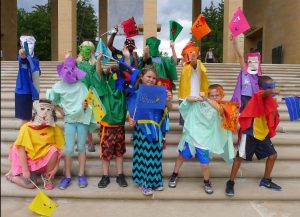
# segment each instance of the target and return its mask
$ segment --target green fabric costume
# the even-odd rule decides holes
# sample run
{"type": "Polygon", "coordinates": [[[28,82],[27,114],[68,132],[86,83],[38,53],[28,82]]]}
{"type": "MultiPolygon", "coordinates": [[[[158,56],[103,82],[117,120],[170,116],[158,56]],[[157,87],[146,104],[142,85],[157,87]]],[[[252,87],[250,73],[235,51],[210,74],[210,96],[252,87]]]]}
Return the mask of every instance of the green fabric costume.
{"type": "MultiPolygon", "coordinates": [[[[228,163],[232,163],[234,156],[234,149],[233,145],[232,132],[222,128],[222,120],[220,114],[207,102],[189,102],[185,99],[180,105],[179,110],[184,120],[184,125],[183,134],[181,138],[178,147],[178,151],[183,151],[185,142],[187,142],[190,146],[193,145],[205,148],[210,151],[210,156],[212,159],[212,154],[217,154],[221,155],[224,160],[228,163]]],[[[194,148],[190,147],[191,152],[194,152],[194,148]]],[[[191,154],[195,155],[195,153],[191,153],[191,154]]]]}

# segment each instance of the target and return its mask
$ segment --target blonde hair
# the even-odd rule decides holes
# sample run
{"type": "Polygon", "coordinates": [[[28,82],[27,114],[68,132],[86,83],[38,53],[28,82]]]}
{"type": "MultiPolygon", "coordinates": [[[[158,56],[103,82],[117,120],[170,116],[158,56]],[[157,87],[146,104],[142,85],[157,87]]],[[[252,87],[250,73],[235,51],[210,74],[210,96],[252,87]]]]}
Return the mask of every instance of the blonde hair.
{"type": "MultiPolygon", "coordinates": [[[[95,47],[93,43],[90,41],[85,41],[83,42],[82,42],[80,46],[91,46],[92,48],[92,50],[89,61],[90,64],[96,64],[96,60],[94,55],[95,51],[95,47]]],[[[79,63],[83,61],[81,52],[79,52],[77,59],[77,63],[79,63]]]]}

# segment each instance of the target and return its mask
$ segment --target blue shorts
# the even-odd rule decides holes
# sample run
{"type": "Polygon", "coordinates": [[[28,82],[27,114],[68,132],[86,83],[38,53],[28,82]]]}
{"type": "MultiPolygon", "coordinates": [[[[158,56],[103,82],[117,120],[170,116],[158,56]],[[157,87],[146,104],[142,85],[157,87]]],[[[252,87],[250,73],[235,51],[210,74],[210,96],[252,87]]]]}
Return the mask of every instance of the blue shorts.
{"type": "MultiPolygon", "coordinates": [[[[195,156],[200,163],[203,164],[209,164],[210,159],[209,158],[209,151],[207,150],[195,147],[194,146],[196,152],[195,156]]],[[[186,142],[185,141],[184,149],[181,151],[179,151],[179,155],[186,159],[190,159],[193,158],[193,154],[192,156],[189,146],[190,145],[186,142]]]]}

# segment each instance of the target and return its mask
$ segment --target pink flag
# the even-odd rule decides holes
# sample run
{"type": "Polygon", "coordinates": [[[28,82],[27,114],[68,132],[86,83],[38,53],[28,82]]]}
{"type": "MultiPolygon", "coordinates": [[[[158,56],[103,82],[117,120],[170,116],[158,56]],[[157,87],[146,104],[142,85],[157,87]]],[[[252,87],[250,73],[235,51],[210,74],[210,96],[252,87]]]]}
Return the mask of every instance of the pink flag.
{"type": "Polygon", "coordinates": [[[138,31],[135,23],[134,17],[131,18],[127,20],[122,22],[122,24],[121,24],[123,28],[127,38],[128,38],[138,35],[138,31]]]}
{"type": "Polygon", "coordinates": [[[229,24],[229,28],[233,36],[235,37],[251,28],[243,12],[239,7],[235,13],[229,24]]]}

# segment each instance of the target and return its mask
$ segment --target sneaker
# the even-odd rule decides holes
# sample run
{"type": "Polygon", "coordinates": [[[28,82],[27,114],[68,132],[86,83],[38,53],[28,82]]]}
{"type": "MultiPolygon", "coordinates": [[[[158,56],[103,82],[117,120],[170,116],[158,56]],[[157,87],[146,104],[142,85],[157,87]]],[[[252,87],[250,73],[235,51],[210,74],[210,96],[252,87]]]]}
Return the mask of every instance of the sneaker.
{"type": "Polygon", "coordinates": [[[105,175],[104,174],[98,184],[98,188],[105,188],[109,185],[110,181],[110,180],[109,176],[105,175]]]}
{"type": "Polygon", "coordinates": [[[164,189],[164,187],[163,186],[159,186],[159,187],[152,189],[155,191],[163,191],[164,189]]]}
{"type": "Polygon", "coordinates": [[[81,188],[84,188],[88,186],[88,183],[86,178],[83,174],[82,176],[78,176],[77,178],[78,182],[78,186],[81,188]]]}
{"type": "Polygon", "coordinates": [[[144,195],[148,196],[153,194],[153,189],[150,188],[146,188],[142,186],[139,186],[139,188],[144,195]]]}
{"type": "Polygon", "coordinates": [[[272,179],[267,179],[263,178],[263,180],[262,178],[259,184],[260,187],[265,187],[269,189],[277,191],[281,191],[282,189],[282,187],[278,185],[273,182],[272,183],[272,179]]]}
{"type": "Polygon", "coordinates": [[[213,193],[213,189],[211,183],[212,182],[207,182],[209,183],[204,183],[203,187],[204,191],[208,194],[212,194],[213,193]]]}
{"type": "Polygon", "coordinates": [[[171,188],[175,188],[177,184],[177,182],[178,176],[173,173],[169,179],[168,187],[169,186],[171,188]]]}
{"type": "Polygon", "coordinates": [[[95,152],[96,150],[95,149],[95,145],[91,144],[86,145],[88,146],[88,151],[91,152],[95,152]]]}
{"type": "Polygon", "coordinates": [[[116,179],[116,181],[119,185],[121,187],[127,187],[128,185],[128,184],[125,178],[124,174],[119,174],[116,179]]]}
{"type": "Polygon", "coordinates": [[[61,180],[59,185],[59,189],[64,190],[70,186],[71,182],[71,178],[64,176],[61,180]]]}
{"type": "Polygon", "coordinates": [[[44,189],[49,190],[55,189],[54,188],[55,186],[53,180],[52,180],[45,175],[46,174],[41,174],[41,178],[44,184],[44,189]]]}
{"type": "Polygon", "coordinates": [[[226,184],[225,195],[230,196],[234,196],[234,186],[235,182],[230,180],[228,180],[226,184]]]}

